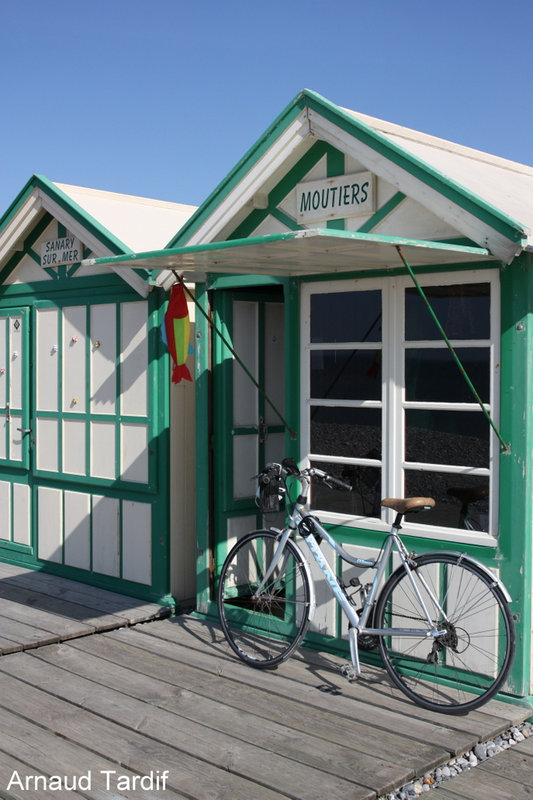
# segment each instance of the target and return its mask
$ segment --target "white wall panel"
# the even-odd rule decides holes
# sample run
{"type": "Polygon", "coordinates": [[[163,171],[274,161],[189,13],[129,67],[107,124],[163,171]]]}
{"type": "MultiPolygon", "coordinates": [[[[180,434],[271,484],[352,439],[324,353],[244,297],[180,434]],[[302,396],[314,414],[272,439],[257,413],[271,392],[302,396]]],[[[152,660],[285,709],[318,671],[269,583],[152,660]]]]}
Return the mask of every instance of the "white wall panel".
{"type": "MultiPolygon", "coordinates": [[[[265,339],[264,347],[265,357],[265,390],[273,405],[278,409],[280,413],[284,414],[285,399],[284,344],[284,303],[265,303],[265,329],[264,333],[265,339]]],[[[280,419],[270,404],[265,403],[265,419],[268,424],[280,424],[280,419]]]]}
{"type": "Polygon", "coordinates": [[[42,486],[38,490],[38,526],[39,530],[38,557],[44,560],[61,563],[63,559],[62,546],[62,532],[63,528],[62,513],[62,491],[42,486]]]}
{"type": "Polygon", "coordinates": [[[258,437],[255,433],[251,435],[241,435],[233,437],[233,497],[237,499],[255,496],[256,484],[252,478],[257,473],[258,451],[258,437]]]}
{"type": "Polygon", "coordinates": [[[147,503],[142,503],[124,500],[122,504],[122,550],[123,578],[144,584],[151,584],[151,505],[147,503]]]}
{"type": "Polygon", "coordinates": [[[51,418],[37,418],[36,441],[36,465],[38,470],[43,470],[56,472],[59,470],[58,447],[58,420],[51,418]]]}
{"type": "Polygon", "coordinates": [[[85,306],[75,306],[63,308],[63,377],[62,381],[63,395],[62,407],[65,412],[84,413],[86,409],[86,339],[87,311],[85,306]]]}
{"type": "Polygon", "coordinates": [[[18,415],[11,413],[9,425],[10,445],[10,453],[9,457],[14,461],[22,461],[23,455],[23,439],[25,435],[19,429],[23,427],[22,422],[22,417],[18,415]]]}
{"type": "Polygon", "coordinates": [[[86,475],[86,425],[85,421],[68,419],[63,421],[63,472],[71,474],[82,475],[86,475]]]}
{"type": "Polygon", "coordinates": [[[67,565],[86,570],[90,569],[91,563],[90,511],[90,496],[85,493],[65,491],[64,496],[64,560],[67,565]]]}
{"type": "Polygon", "coordinates": [[[147,439],[148,433],[146,425],[130,423],[121,425],[121,478],[124,480],[144,483],[148,483],[148,443],[147,439]]]}
{"type": "Polygon", "coordinates": [[[5,421],[5,417],[2,417],[0,423],[0,459],[3,459],[7,458],[7,437],[9,434],[9,423],[5,421]]]}
{"type": "Polygon", "coordinates": [[[6,481],[0,481],[0,507],[1,511],[0,516],[0,539],[7,540],[11,540],[11,520],[12,516],[11,505],[11,484],[6,481]]]}
{"type": "Polygon", "coordinates": [[[92,413],[114,413],[116,404],[116,308],[114,304],[102,304],[91,307],[91,409],[92,413]]]}
{"type": "Polygon", "coordinates": [[[99,573],[118,577],[120,570],[120,548],[119,521],[120,511],[118,499],[99,496],[93,496],[92,501],[92,546],[93,570],[99,573]]]}
{"type": "Polygon", "coordinates": [[[31,495],[29,486],[22,484],[13,484],[13,541],[21,544],[30,545],[31,541],[30,508],[31,500],[31,495]]]}
{"type": "Polygon", "coordinates": [[[148,407],[147,386],[148,352],[148,338],[147,319],[148,305],[146,301],[122,303],[121,310],[121,410],[123,414],[139,416],[146,416],[148,407]]]}
{"type": "Polygon", "coordinates": [[[92,422],[90,427],[91,433],[91,476],[96,477],[114,479],[116,475],[115,462],[115,426],[114,422],[92,422]]]}
{"type": "MultiPolygon", "coordinates": [[[[234,301],[233,306],[233,347],[249,371],[257,380],[258,374],[257,331],[258,321],[258,306],[256,302],[234,301]]],[[[258,419],[257,390],[238,362],[234,359],[233,370],[233,425],[258,425],[258,419]]]]}
{"type": "Polygon", "coordinates": [[[36,338],[37,343],[36,362],[36,384],[37,410],[58,411],[58,310],[54,308],[37,309],[36,318],[37,331],[36,338]]]}
{"type": "Polygon", "coordinates": [[[257,528],[256,516],[253,515],[229,518],[227,522],[227,550],[228,554],[231,549],[243,536],[257,528]]]}
{"type": "Polygon", "coordinates": [[[22,407],[22,385],[23,363],[23,343],[22,338],[23,334],[24,320],[22,316],[13,316],[10,320],[10,350],[9,354],[10,364],[10,402],[11,408],[20,410],[22,407]]]}
{"type": "Polygon", "coordinates": [[[0,407],[4,409],[7,399],[6,390],[8,375],[7,366],[8,368],[7,339],[7,328],[8,320],[4,317],[0,317],[0,407]]]}

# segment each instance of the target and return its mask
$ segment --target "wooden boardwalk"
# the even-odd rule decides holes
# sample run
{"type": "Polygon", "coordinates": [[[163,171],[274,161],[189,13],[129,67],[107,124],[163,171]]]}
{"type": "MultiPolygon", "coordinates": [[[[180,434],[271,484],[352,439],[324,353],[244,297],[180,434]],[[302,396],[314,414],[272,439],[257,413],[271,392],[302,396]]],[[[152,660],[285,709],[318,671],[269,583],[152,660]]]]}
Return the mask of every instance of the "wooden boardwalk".
{"type": "MultiPolygon", "coordinates": [[[[33,622],[44,632],[41,643],[32,632],[28,642],[0,657],[0,797],[10,800],[73,800],[77,798],[145,800],[273,800],[281,797],[296,800],[372,800],[530,716],[530,709],[494,702],[462,718],[429,713],[410,704],[391,687],[383,671],[367,667],[362,681],[352,686],[340,675],[338,658],[304,649],[274,672],[253,670],[235,659],[226,646],[217,625],[187,615],[157,621],[157,607],[135,606],[136,601],[36,573],[32,576],[8,567],[12,574],[0,577],[0,621],[25,618],[21,624],[35,629],[33,622]],[[136,613],[145,615],[146,624],[136,624],[136,613]],[[10,592],[14,586],[22,593],[15,600],[10,592]],[[59,637],[49,643],[48,634],[59,637]]],[[[464,775],[433,791],[435,800],[451,795],[464,775]]],[[[491,799],[507,797],[488,792],[491,799]]]]}

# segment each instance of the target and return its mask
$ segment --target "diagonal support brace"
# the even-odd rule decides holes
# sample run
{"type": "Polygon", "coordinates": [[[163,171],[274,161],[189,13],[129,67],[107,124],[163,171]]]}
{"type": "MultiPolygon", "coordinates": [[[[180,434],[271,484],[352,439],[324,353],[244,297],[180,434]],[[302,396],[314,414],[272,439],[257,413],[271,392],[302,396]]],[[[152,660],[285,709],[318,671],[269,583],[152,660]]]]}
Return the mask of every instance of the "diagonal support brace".
{"type": "Polygon", "coordinates": [[[401,250],[400,246],[396,245],[396,249],[400,257],[411,277],[417,289],[427,308],[450,352],[461,373],[476,401],[479,405],[485,417],[500,441],[502,453],[507,454],[511,452],[510,444],[506,442],[496,425],[489,412],[471,381],[465,369],[448,337],[434,311],[422,287],[418,281],[411,267],[405,258],[401,250]]]}

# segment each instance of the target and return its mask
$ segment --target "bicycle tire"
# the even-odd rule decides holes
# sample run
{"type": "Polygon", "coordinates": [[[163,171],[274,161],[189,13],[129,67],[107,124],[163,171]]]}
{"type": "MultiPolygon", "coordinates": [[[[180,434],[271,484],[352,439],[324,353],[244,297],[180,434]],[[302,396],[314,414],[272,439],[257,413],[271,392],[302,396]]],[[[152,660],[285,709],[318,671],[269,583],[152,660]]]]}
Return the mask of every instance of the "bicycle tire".
{"type": "Polygon", "coordinates": [[[305,634],[308,625],[311,593],[308,577],[300,552],[289,539],[286,544],[281,560],[259,596],[255,597],[255,591],[262,580],[280,538],[273,532],[262,530],[252,532],[243,537],[232,549],[226,559],[220,575],[217,600],[219,616],[224,634],[230,646],[237,656],[253,667],[266,669],[273,668],[290,657],[299,645],[305,634]]]}
{"type": "Polygon", "coordinates": [[[393,683],[417,704],[429,710],[451,714],[462,714],[479,707],[493,697],[503,685],[511,667],[515,646],[515,629],[508,603],[496,582],[473,562],[457,554],[428,554],[415,557],[411,572],[433,621],[447,632],[442,637],[428,639],[423,633],[428,628],[408,576],[403,567],[396,570],[385,584],[376,604],[375,623],[376,628],[408,628],[421,630],[421,638],[379,636],[379,646],[384,665],[393,683]],[[442,622],[442,615],[421,584],[421,575],[425,578],[446,614],[448,622],[442,622]]]}

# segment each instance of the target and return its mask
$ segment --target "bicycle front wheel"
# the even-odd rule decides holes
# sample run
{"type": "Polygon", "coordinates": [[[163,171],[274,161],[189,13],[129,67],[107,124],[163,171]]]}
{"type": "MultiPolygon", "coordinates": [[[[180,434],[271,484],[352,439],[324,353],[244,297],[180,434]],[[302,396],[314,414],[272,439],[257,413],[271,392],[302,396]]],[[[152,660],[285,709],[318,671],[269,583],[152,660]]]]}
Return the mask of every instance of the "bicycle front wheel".
{"type": "Polygon", "coordinates": [[[226,559],[221,573],[218,592],[218,608],[221,624],[226,638],[233,651],[246,663],[259,668],[273,668],[291,656],[300,643],[305,633],[309,619],[311,591],[307,574],[300,552],[289,539],[286,544],[283,552],[265,585],[261,586],[278,544],[278,535],[269,531],[255,531],[242,538],[233,548],[226,559]]]}
{"type": "Polygon", "coordinates": [[[379,645],[384,664],[393,682],[415,703],[430,710],[454,714],[464,713],[478,707],[494,696],[504,683],[511,665],[515,646],[514,626],[508,604],[496,582],[474,563],[456,554],[428,554],[416,557],[409,576],[402,567],[393,573],[385,585],[376,605],[375,624],[376,628],[421,630],[419,636],[388,635],[379,637],[379,645]],[[443,634],[435,638],[426,636],[429,626],[410,579],[411,575],[431,620],[443,634]]]}

